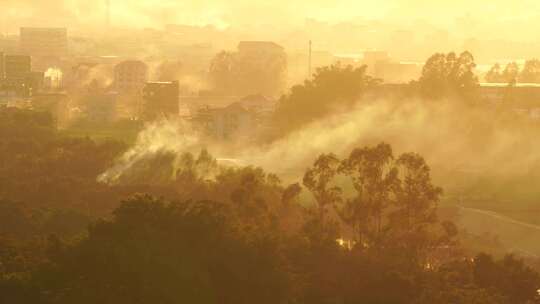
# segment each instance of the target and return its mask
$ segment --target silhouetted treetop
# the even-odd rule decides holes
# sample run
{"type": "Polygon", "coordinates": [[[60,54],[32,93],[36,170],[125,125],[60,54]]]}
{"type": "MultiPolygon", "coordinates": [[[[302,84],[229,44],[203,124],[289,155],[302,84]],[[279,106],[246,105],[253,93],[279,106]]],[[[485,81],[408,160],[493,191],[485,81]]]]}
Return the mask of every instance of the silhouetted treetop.
{"type": "Polygon", "coordinates": [[[306,80],[303,85],[297,85],[291,88],[290,92],[282,97],[275,115],[275,122],[285,133],[299,128],[311,122],[315,121],[340,110],[348,110],[358,102],[360,98],[370,90],[376,87],[381,81],[371,77],[366,74],[366,65],[355,69],[351,66],[342,66],[338,64],[318,69],[311,79],[306,80]]]}
{"type": "Polygon", "coordinates": [[[421,94],[426,98],[435,99],[458,97],[465,100],[469,100],[474,97],[479,83],[477,76],[473,73],[476,66],[473,55],[468,52],[462,52],[459,56],[452,52],[447,54],[441,53],[437,53],[431,56],[425,64],[420,78],[418,82],[421,94]]]}

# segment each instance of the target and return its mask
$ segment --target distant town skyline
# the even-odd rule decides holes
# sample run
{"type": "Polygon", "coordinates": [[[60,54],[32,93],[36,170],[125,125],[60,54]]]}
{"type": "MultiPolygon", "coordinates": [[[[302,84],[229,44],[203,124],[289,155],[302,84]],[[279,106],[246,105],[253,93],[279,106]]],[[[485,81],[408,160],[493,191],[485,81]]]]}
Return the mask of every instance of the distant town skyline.
{"type": "MultiPolygon", "coordinates": [[[[256,25],[264,24],[279,27],[297,26],[302,24],[309,18],[330,22],[342,22],[354,20],[376,20],[410,26],[423,21],[441,27],[456,31],[487,31],[491,29],[499,36],[523,35],[536,30],[540,6],[537,1],[527,0],[512,3],[499,0],[492,1],[482,0],[473,2],[461,0],[449,2],[442,1],[404,0],[388,0],[375,2],[346,0],[328,1],[317,0],[288,2],[283,0],[261,3],[257,1],[235,0],[190,1],[190,2],[170,0],[155,1],[149,0],[130,1],[124,0],[111,0],[112,25],[123,27],[160,27],[167,23],[178,23],[200,25],[210,24],[220,28],[245,24],[256,25]]],[[[107,0],[89,2],[81,0],[55,0],[37,3],[33,0],[5,0],[0,15],[5,21],[1,26],[12,31],[20,26],[66,26],[81,29],[107,25],[107,0]],[[55,18],[50,17],[54,12],[55,18]]]]}

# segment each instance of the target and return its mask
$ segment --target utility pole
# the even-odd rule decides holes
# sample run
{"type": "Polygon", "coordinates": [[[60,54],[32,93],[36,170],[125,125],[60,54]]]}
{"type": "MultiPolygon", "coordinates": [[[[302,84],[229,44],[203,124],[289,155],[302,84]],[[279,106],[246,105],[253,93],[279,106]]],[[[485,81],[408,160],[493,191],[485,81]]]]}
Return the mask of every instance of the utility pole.
{"type": "Polygon", "coordinates": [[[106,0],[106,20],[107,30],[109,30],[111,26],[111,0],[106,0]]]}
{"type": "Polygon", "coordinates": [[[309,73],[308,78],[310,79],[312,76],[312,42],[313,41],[309,40],[309,60],[308,71],[309,73]]]}

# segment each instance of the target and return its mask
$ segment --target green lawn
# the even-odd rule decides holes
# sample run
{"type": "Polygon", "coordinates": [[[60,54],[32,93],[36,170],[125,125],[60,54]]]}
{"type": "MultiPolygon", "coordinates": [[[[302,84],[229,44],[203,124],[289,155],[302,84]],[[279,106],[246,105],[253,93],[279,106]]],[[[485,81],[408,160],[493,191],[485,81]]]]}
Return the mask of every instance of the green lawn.
{"type": "Polygon", "coordinates": [[[136,140],[138,134],[142,129],[142,123],[138,122],[125,121],[121,122],[100,124],[94,123],[80,123],[69,127],[60,131],[60,134],[67,137],[88,137],[96,141],[102,141],[111,139],[124,142],[129,145],[133,144],[136,140]]]}

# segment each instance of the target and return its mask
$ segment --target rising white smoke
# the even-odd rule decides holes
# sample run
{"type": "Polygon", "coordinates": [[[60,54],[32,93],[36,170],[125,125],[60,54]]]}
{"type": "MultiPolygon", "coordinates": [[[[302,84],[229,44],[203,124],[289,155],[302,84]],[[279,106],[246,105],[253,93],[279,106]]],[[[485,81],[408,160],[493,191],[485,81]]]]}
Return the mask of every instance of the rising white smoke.
{"type": "Polygon", "coordinates": [[[180,120],[171,121],[164,119],[147,125],[143,131],[138,136],[135,145],[117,160],[114,166],[109,169],[98,177],[98,181],[105,183],[114,183],[125,174],[140,163],[151,159],[162,153],[169,153],[179,156],[184,153],[200,147],[200,141],[187,123],[180,120]]]}
{"type": "Polygon", "coordinates": [[[416,151],[424,156],[432,166],[446,170],[479,171],[506,174],[527,169],[533,164],[539,164],[538,145],[523,146],[532,136],[515,128],[500,127],[494,116],[488,116],[489,112],[484,109],[478,110],[460,106],[453,102],[431,103],[416,101],[402,102],[388,101],[360,102],[355,109],[338,113],[309,125],[269,145],[243,145],[241,149],[233,148],[232,144],[204,140],[193,131],[186,122],[171,120],[150,124],[142,131],[133,147],[117,161],[116,165],[100,176],[99,180],[103,182],[114,182],[140,162],[155,157],[158,153],[167,152],[179,156],[186,152],[195,152],[206,147],[211,154],[220,159],[233,160],[240,164],[258,166],[284,177],[298,178],[319,154],[332,152],[343,157],[354,148],[369,145],[373,145],[383,141],[390,143],[397,153],[416,151]],[[518,151],[522,153],[520,157],[512,157],[518,151]]]}

